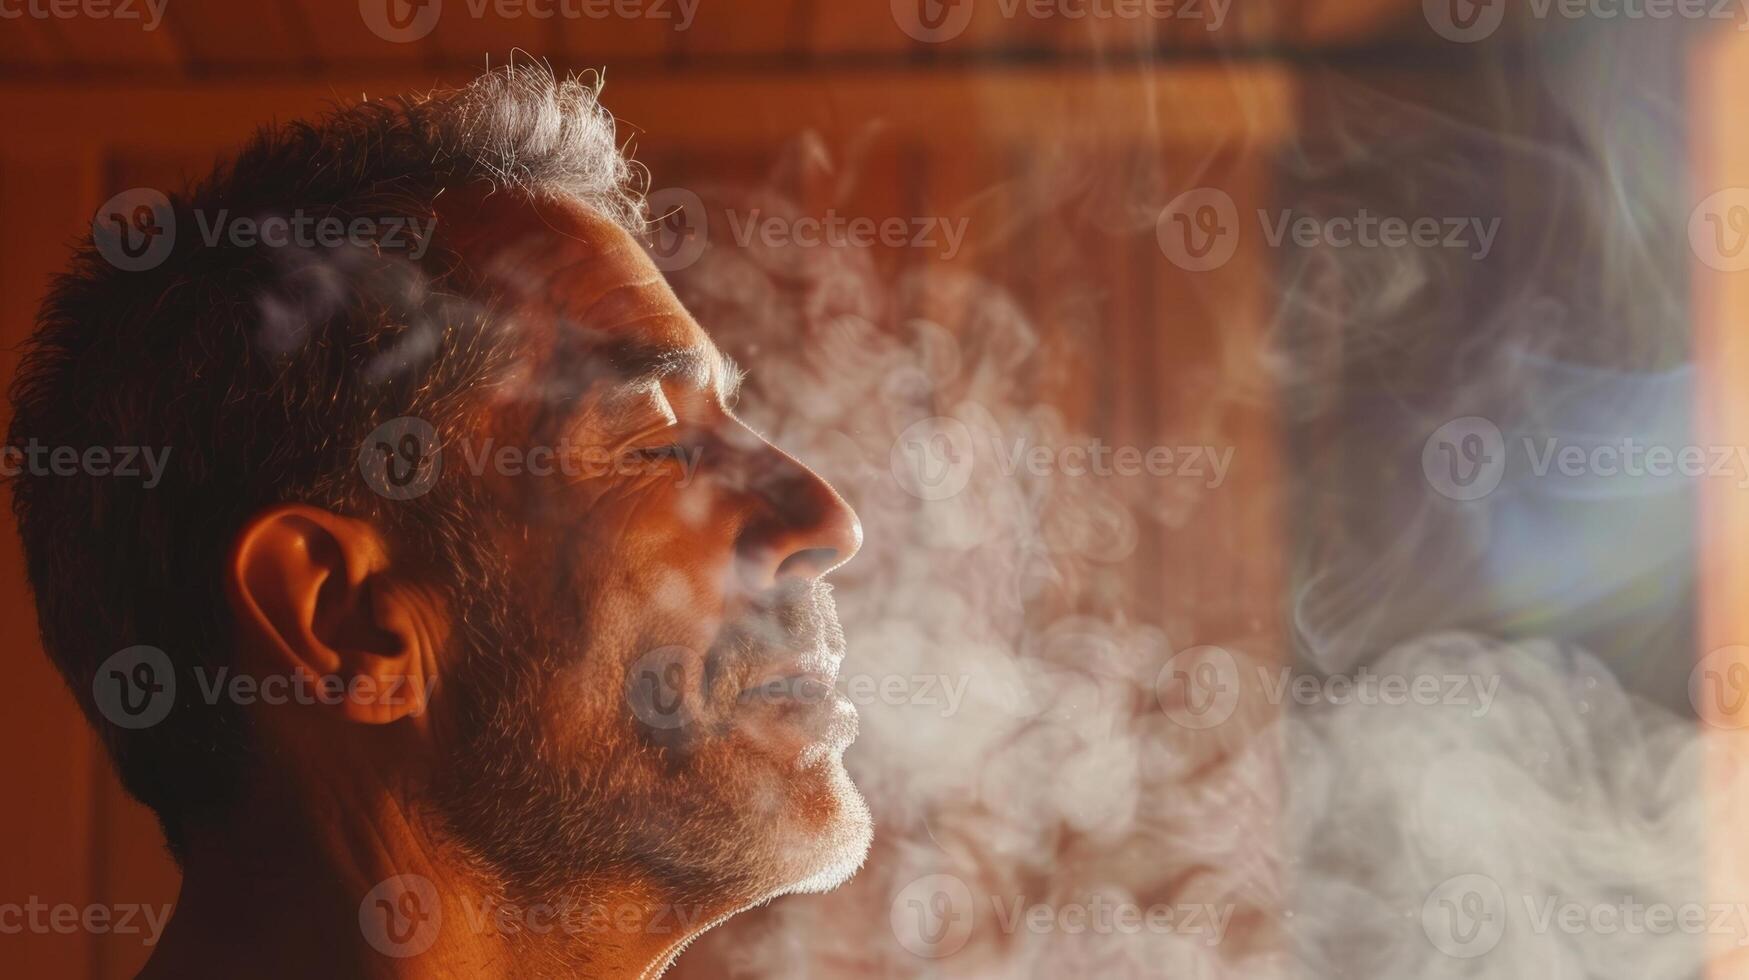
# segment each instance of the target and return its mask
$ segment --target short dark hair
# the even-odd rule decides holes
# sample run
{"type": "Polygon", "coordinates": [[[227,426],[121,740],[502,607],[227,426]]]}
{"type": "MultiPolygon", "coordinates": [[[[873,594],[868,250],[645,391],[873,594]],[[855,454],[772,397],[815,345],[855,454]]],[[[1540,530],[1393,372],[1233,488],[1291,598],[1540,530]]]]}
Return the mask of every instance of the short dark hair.
{"type": "Polygon", "coordinates": [[[267,505],[302,502],[375,521],[395,546],[440,570],[465,564],[472,534],[468,489],[446,480],[416,501],[396,502],[370,491],[357,463],[360,445],[376,425],[414,415],[445,431],[464,431],[479,405],[478,393],[510,353],[492,328],[491,299],[461,270],[434,221],[438,194],[480,182],[518,194],[574,197],[634,232],[642,228],[642,201],[634,170],[616,142],[614,120],[598,103],[599,81],[556,77],[546,67],[513,66],[488,73],[462,89],[338,108],[319,121],[269,127],[189,192],[162,196],[155,220],[176,230],[167,252],[150,269],[126,268],[89,235],[76,246],[70,269],[54,280],[13,384],[10,447],[147,447],[170,454],[160,482],[22,468],[10,481],[44,646],[103,739],[127,790],[157,813],[174,855],[185,856],[189,829],[220,815],[240,790],[252,749],[245,714],[222,698],[206,704],[193,675],[231,662],[235,627],[223,590],[221,564],[241,523],[267,505]],[[135,731],[112,724],[93,702],[98,666],[118,651],[138,644],[165,650],[175,670],[175,703],[162,722],[135,731]],[[255,248],[206,234],[222,211],[227,218],[408,219],[428,234],[371,240],[255,248]]]}

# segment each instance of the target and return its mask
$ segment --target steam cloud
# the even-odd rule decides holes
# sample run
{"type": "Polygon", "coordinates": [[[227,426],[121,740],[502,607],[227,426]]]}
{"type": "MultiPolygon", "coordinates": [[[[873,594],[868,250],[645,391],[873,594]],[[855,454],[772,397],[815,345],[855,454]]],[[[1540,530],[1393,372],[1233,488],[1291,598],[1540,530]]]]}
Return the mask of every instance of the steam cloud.
{"type": "MultiPolygon", "coordinates": [[[[1052,397],[1098,357],[1106,270],[1051,239],[1047,217],[1064,211],[1114,237],[1151,235],[1154,215],[1179,191],[1210,179],[1215,156],[1169,172],[1157,153],[1088,162],[1046,152],[1019,176],[962,203],[974,216],[965,262],[892,266],[859,248],[711,247],[675,280],[685,302],[752,373],[742,415],[837,484],[865,522],[866,550],[837,576],[852,675],[966,678],[957,708],[920,698],[863,705],[863,737],[847,759],[877,818],[877,851],[851,886],[731,921],[682,958],[678,976],[943,977],[1690,977],[1749,937],[1749,898],[1709,889],[1707,838],[1744,767],[1738,737],[1697,723],[1691,710],[1687,583],[1693,488],[1577,494],[1618,510],[1578,512],[1548,504],[1587,488],[1507,486],[1483,505],[1460,506],[1429,493],[1415,460],[1441,421],[1485,412],[1511,434],[1686,432],[1681,261],[1668,261],[1675,163],[1641,147],[1677,113],[1654,83],[1630,90],[1607,80],[1611,61],[1666,52],[1668,39],[1611,36],[1521,78],[1568,127],[1559,139],[1487,125],[1489,107],[1441,113],[1332,74],[1309,71],[1306,133],[1275,150],[1284,195],[1298,208],[1505,216],[1501,247],[1489,264],[1466,255],[1300,249],[1278,256],[1266,343],[1225,345],[1165,442],[1246,447],[1245,417],[1264,385],[1277,392],[1293,479],[1286,641],[1267,623],[1235,623],[1216,651],[1194,650],[1182,611],[1150,605],[1171,583],[1127,581],[1154,536],[1218,515],[1221,490],[1186,480],[1120,480],[1000,471],[1005,445],[1084,446],[1090,439],[1052,397]],[[963,424],[975,461],[960,493],[925,500],[903,487],[894,445],[934,417],[963,424]],[[1030,226],[1055,306],[1029,306],[992,256],[1030,226]],[[1173,669],[1233,685],[1230,718],[1201,726],[1173,669]],[[1433,684],[1434,700],[1340,697],[1367,676],[1433,684]],[[1100,909],[1173,910],[1171,928],[1092,927],[1100,909]],[[1545,189],[1534,211],[1501,189],[1503,172],[1545,189]]],[[[802,215],[784,192],[830,162],[806,139],[764,184],[696,187],[715,223],[725,208],[802,215]]],[[[863,165],[849,160],[833,186],[851,187],[863,165]]]]}

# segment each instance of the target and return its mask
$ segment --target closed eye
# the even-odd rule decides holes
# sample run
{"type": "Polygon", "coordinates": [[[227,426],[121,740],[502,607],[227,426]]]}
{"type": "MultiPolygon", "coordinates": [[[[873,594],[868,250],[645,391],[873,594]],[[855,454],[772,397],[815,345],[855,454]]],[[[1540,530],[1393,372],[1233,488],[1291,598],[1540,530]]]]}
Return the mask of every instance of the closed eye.
{"type": "Polygon", "coordinates": [[[631,451],[628,455],[646,459],[683,459],[686,454],[686,448],[677,442],[661,445],[637,448],[631,451]]]}

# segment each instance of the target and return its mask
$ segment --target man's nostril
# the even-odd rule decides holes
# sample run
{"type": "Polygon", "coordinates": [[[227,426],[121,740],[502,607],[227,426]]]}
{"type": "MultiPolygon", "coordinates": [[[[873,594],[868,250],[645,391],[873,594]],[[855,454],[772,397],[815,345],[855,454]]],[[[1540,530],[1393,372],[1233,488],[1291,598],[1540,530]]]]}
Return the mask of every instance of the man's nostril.
{"type": "Polygon", "coordinates": [[[786,557],[780,564],[777,570],[777,579],[782,580],[788,578],[818,578],[839,563],[841,555],[837,548],[819,547],[800,550],[786,557]]]}

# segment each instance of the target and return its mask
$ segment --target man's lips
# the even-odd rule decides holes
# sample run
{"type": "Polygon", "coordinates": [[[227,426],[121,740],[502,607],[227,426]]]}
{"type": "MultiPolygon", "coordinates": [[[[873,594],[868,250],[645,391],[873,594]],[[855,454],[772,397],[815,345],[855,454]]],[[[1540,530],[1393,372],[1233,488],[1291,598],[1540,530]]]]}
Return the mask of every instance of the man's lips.
{"type": "Polygon", "coordinates": [[[805,703],[825,701],[834,691],[833,679],[819,674],[804,673],[773,677],[744,690],[738,695],[738,701],[743,704],[759,701],[793,701],[805,703]]]}
{"type": "Polygon", "coordinates": [[[843,747],[855,739],[858,726],[856,709],[845,695],[835,689],[839,657],[823,653],[768,664],[754,673],[752,681],[744,685],[737,698],[737,706],[795,726],[805,733],[807,742],[819,741],[843,747]]]}
{"type": "Polygon", "coordinates": [[[761,700],[814,702],[825,700],[833,691],[841,658],[825,650],[786,654],[765,659],[746,672],[737,699],[742,703],[761,700]]]}

